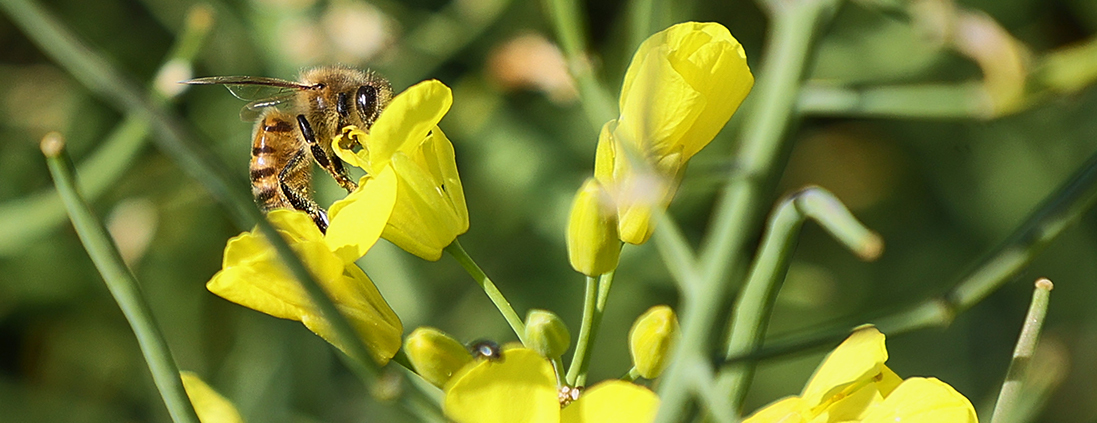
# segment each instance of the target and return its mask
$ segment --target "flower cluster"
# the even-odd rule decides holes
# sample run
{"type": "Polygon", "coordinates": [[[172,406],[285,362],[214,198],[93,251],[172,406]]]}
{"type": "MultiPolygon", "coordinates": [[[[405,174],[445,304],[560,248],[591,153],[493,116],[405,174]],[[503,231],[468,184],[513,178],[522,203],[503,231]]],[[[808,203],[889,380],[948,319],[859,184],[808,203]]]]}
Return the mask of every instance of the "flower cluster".
{"type": "MultiPolygon", "coordinates": [[[[418,256],[432,260],[438,259],[443,248],[468,229],[468,217],[451,143],[437,126],[452,103],[451,90],[440,82],[432,80],[415,85],[396,97],[373,125],[369,134],[350,126],[333,143],[336,151],[346,162],[367,170],[356,190],[330,207],[331,223],[326,233],[322,233],[303,212],[276,209],[267,216],[357,332],[377,362],[384,364],[400,349],[403,328],[401,322],[363,271],[355,263],[382,237],[418,256]]],[[[226,246],[222,268],[206,285],[210,291],[232,302],[278,317],[300,321],[312,331],[345,351],[347,347],[334,334],[329,323],[312,302],[299,282],[290,275],[273,247],[254,229],[231,239],[226,246]]]]}
{"type": "Polygon", "coordinates": [[[688,160],[708,144],[723,127],[750,91],[753,81],[743,48],[724,26],[716,23],[689,22],[673,26],[650,37],[639,47],[626,73],[619,100],[620,115],[603,126],[598,140],[594,177],[582,186],[573,204],[568,230],[568,250],[572,265],[577,271],[592,276],[608,272],[616,267],[621,241],[634,244],[645,243],[654,231],[653,216],[665,209],[674,196],[688,160]]]}

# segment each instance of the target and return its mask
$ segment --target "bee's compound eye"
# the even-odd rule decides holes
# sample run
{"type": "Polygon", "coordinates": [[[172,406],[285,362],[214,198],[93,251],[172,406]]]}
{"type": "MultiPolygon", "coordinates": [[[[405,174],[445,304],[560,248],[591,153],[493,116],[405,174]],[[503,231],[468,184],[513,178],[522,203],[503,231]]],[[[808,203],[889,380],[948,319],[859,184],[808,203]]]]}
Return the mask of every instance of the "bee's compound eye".
{"type": "Polygon", "coordinates": [[[358,88],[356,95],[356,102],[363,121],[370,125],[375,120],[380,112],[378,108],[378,92],[377,87],[366,85],[358,88]]]}
{"type": "Polygon", "coordinates": [[[503,358],[503,352],[498,344],[489,340],[480,340],[473,343],[469,346],[470,353],[477,359],[486,359],[492,361],[501,361],[503,358]]]}

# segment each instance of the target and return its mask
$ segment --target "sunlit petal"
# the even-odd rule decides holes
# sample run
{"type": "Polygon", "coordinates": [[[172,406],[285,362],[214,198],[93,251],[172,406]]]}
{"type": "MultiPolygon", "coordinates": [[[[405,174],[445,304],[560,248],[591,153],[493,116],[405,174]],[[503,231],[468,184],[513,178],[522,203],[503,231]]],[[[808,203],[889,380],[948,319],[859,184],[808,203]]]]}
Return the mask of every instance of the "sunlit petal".
{"type": "Polygon", "coordinates": [[[646,388],[628,382],[617,380],[613,380],[598,384],[583,393],[580,398],[563,409],[561,413],[561,423],[641,423],[654,421],[659,402],[658,397],[651,391],[646,388]]]}
{"type": "Polygon", "coordinates": [[[558,402],[555,374],[550,363],[531,349],[519,349],[505,350],[503,360],[479,360],[467,366],[451,379],[445,390],[444,411],[449,418],[461,423],[557,423],[560,418],[560,406],[558,402]]]}

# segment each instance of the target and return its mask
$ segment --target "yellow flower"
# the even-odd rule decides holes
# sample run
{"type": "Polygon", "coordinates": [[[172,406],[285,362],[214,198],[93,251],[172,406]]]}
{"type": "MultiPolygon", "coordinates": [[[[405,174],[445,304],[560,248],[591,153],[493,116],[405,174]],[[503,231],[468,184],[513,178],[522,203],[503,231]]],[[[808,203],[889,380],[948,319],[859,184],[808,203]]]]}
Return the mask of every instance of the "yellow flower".
{"type": "Polygon", "coordinates": [[[537,423],[616,423],[640,423],[653,421],[659,404],[657,396],[646,388],[619,380],[603,382],[583,392],[578,399],[561,409],[555,373],[550,362],[533,350],[522,348],[504,350],[503,360],[478,360],[468,365],[452,378],[445,388],[444,412],[448,417],[459,423],[509,423],[514,422],[537,423]]]}
{"type": "MultiPolygon", "coordinates": [[[[398,318],[363,271],[352,262],[347,262],[331,250],[319,230],[307,214],[295,210],[272,210],[267,216],[354,328],[369,349],[374,360],[381,364],[387,363],[401,346],[402,324],[398,318]]],[[[230,239],[225,248],[222,270],[215,274],[207,284],[207,289],[222,298],[273,316],[302,322],[308,329],[345,351],[345,345],[336,341],[335,333],[297,280],[293,278],[273,248],[256,229],[230,239]]]]}
{"type": "Polygon", "coordinates": [[[201,423],[243,423],[243,419],[233,404],[209,386],[194,373],[187,371],[181,371],[180,376],[187,395],[201,423]]]}
{"type": "Polygon", "coordinates": [[[367,133],[351,126],[333,141],[333,148],[343,160],[366,171],[356,191],[332,205],[329,211],[331,221],[328,240],[334,249],[350,256],[364,254],[374,241],[361,228],[372,228],[381,216],[385,218],[382,237],[411,253],[428,260],[439,260],[442,250],[469,229],[468,215],[461,183],[455,163],[453,145],[437,126],[452,104],[451,90],[439,81],[429,80],[418,84],[396,96],[367,133]],[[395,204],[378,204],[373,198],[377,195],[395,195],[395,204]],[[355,144],[362,147],[356,152],[352,148],[355,144]]]}
{"type": "Polygon", "coordinates": [[[753,86],[753,77],[747,65],[744,49],[725,27],[717,23],[688,22],[673,26],[650,37],[640,46],[627,70],[619,101],[620,117],[604,125],[600,135],[596,158],[595,177],[615,195],[618,213],[618,230],[623,241],[635,244],[645,243],[653,231],[651,220],[653,210],[665,208],[673,197],[688,160],[709,143],[728,121],[753,86]]]}
{"type": "Polygon", "coordinates": [[[800,396],[782,399],[754,413],[744,423],[779,422],[783,423],[832,422],[890,423],[900,421],[906,423],[977,423],[977,418],[974,409],[968,400],[949,385],[934,378],[913,377],[903,380],[883,364],[888,357],[884,342],[886,337],[873,327],[865,327],[857,331],[831,353],[816,371],[800,396]]]}

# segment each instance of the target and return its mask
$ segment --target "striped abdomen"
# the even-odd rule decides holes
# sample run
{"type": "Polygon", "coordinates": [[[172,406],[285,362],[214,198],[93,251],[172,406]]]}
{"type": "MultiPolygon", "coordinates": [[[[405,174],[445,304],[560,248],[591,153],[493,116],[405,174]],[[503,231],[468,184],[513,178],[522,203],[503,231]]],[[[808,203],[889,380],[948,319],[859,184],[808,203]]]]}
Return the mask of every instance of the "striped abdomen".
{"type": "Polygon", "coordinates": [[[250,166],[250,176],[253,194],[257,203],[265,211],[282,208],[300,210],[309,214],[322,231],[326,230],[327,220],[325,213],[315,204],[310,194],[311,168],[312,158],[308,154],[308,148],[300,133],[293,116],[271,108],[257,124],[254,137],[250,166]]]}

